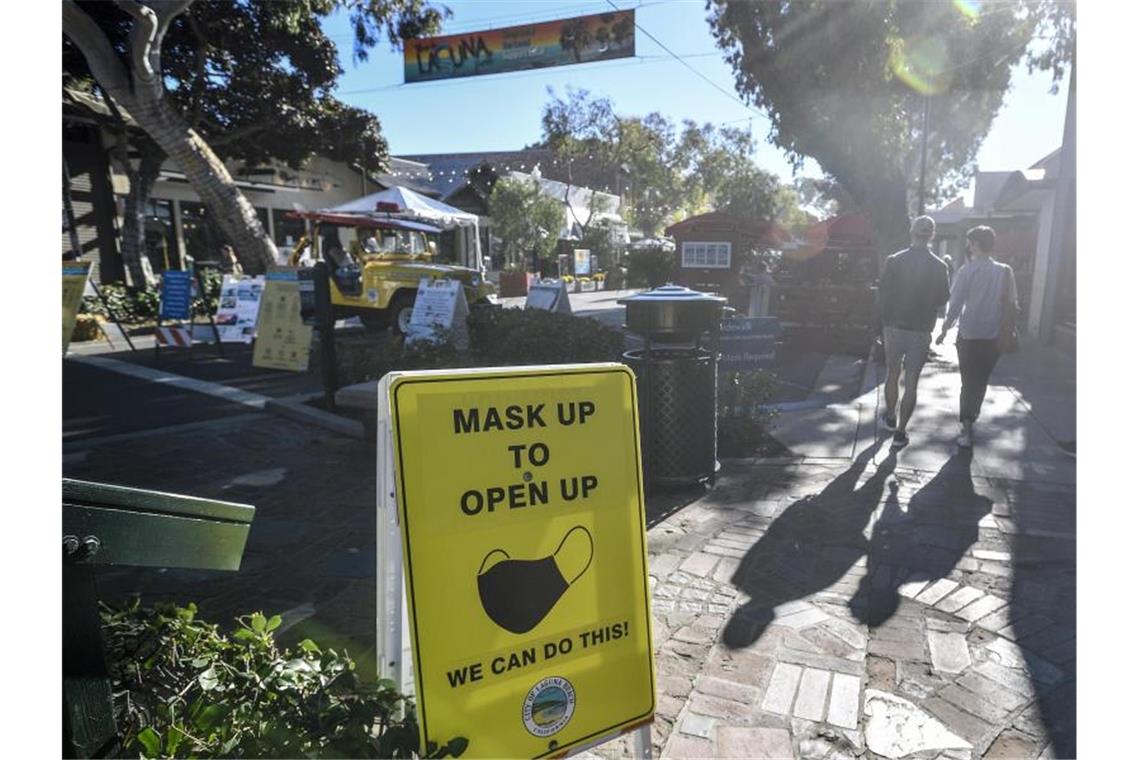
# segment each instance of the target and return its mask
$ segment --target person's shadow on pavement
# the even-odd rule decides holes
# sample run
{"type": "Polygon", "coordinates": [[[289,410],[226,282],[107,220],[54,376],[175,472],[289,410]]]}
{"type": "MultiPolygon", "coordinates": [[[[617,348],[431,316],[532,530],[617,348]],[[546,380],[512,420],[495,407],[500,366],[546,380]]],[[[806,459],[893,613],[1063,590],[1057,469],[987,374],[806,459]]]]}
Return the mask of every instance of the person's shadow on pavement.
{"type": "Polygon", "coordinates": [[[911,496],[906,512],[902,508],[895,492],[888,498],[882,514],[875,524],[868,549],[868,571],[848,606],[855,617],[873,628],[883,624],[896,612],[900,602],[899,589],[904,582],[937,580],[950,574],[968,549],[979,539],[978,521],[991,511],[993,501],[975,492],[971,472],[972,452],[968,449],[960,449],[943,466],[940,471],[911,496]]]}
{"type": "Polygon", "coordinates": [[[774,608],[783,603],[809,596],[835,583],[867,552],[867,542],[864,531],[881,498],[885,482],[897,459],[892,451],[860,486],[860,478],[878,447],[875,443],[862,451],[849,468],[832,481],[819,493],[799,500],[787,508],[748,551],[731,579],[733,584],[751,598],[735,610],[724,631],[722,640],[729,648],[744,648],[757,641],[774,618],[774,608]]]}

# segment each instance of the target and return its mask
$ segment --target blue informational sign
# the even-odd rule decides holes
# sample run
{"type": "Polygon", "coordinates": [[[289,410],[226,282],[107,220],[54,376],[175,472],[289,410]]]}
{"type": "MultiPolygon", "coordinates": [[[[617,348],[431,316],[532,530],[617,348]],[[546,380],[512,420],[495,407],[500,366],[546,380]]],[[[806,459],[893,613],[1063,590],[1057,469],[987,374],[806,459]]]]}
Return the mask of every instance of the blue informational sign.
{"type": "Polygon", "coordinates": [[[775,317],[753,317],[721,320],[721,354],[719,364],[720,369],[727,371],[737,371],[769,368],[775,366],[777,343],[781,330],[779,319],[775,317]]]}
{"type": "Polygon", "coordinates": [[[161,305],[160,318],[165,319],[180,320],[189,319],[191,311],[191,272],[172,270],[162,273],[161,305]]]}

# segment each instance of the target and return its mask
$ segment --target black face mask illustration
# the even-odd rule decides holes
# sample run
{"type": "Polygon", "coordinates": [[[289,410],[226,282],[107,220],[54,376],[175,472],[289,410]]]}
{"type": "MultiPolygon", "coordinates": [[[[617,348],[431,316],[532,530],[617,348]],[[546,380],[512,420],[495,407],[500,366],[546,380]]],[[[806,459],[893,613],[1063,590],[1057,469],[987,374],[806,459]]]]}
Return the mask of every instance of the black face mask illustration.
{"type": "Polygon", "coordinates": [[[592,560],[593,542],[589,531],[582,526],[575,526],[566,535],[553,554],[544,558],[527,560],[513,559],[503,550],[497,549],[489,553],[484,559],[477,576],[478,587],[483,608],[492,621],[504,629],[517,634],[529,632],[545,618],[573,582],[586,572],[592,560]]]}

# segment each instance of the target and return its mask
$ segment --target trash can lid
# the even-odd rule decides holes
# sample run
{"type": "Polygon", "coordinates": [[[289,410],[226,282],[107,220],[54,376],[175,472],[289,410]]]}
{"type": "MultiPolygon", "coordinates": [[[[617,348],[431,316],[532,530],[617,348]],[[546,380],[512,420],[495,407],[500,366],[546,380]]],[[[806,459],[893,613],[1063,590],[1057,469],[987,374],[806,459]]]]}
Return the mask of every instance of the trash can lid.
{"type": "Polygon", "coordinates": [[[682,302],[689,303],[707,301],[723,304],[727,302],[726,298],[690,289],[686,287],[670,283],[617,300],[617,304],[644,303],[682,302]]]}

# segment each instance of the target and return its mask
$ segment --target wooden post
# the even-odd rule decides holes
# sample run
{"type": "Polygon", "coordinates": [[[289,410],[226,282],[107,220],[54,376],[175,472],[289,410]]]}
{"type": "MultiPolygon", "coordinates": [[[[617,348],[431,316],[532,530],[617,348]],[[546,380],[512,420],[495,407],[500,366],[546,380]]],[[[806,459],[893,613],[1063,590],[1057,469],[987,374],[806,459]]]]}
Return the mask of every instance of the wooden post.
{"type": "MultiPolygon", "coordinates": [[[[214,315],[207,310],[211,329],[218,348],[219,358],[224,358],[224,351],[215,320],[214,315]]],[[[198,285],[199,296],[204,299],[206,298],[204,282],[201,275],[201,265],[194,261],[192,264],[194,275],[198,285]]],[[[193,305],[191,301],[190,324],[190,345],[193,346],[193,305]]]]}
{"type": "Polygon", "coordinates": [[[335,394],[338,382],[337,373],[337,362],[335,348],[335,319],[331,302],[329,266],[324,260],[315,262],[313,276],[317,326],[320,333],[321,372],[327,407],[331,410],[335,408],[335,394]]]}

